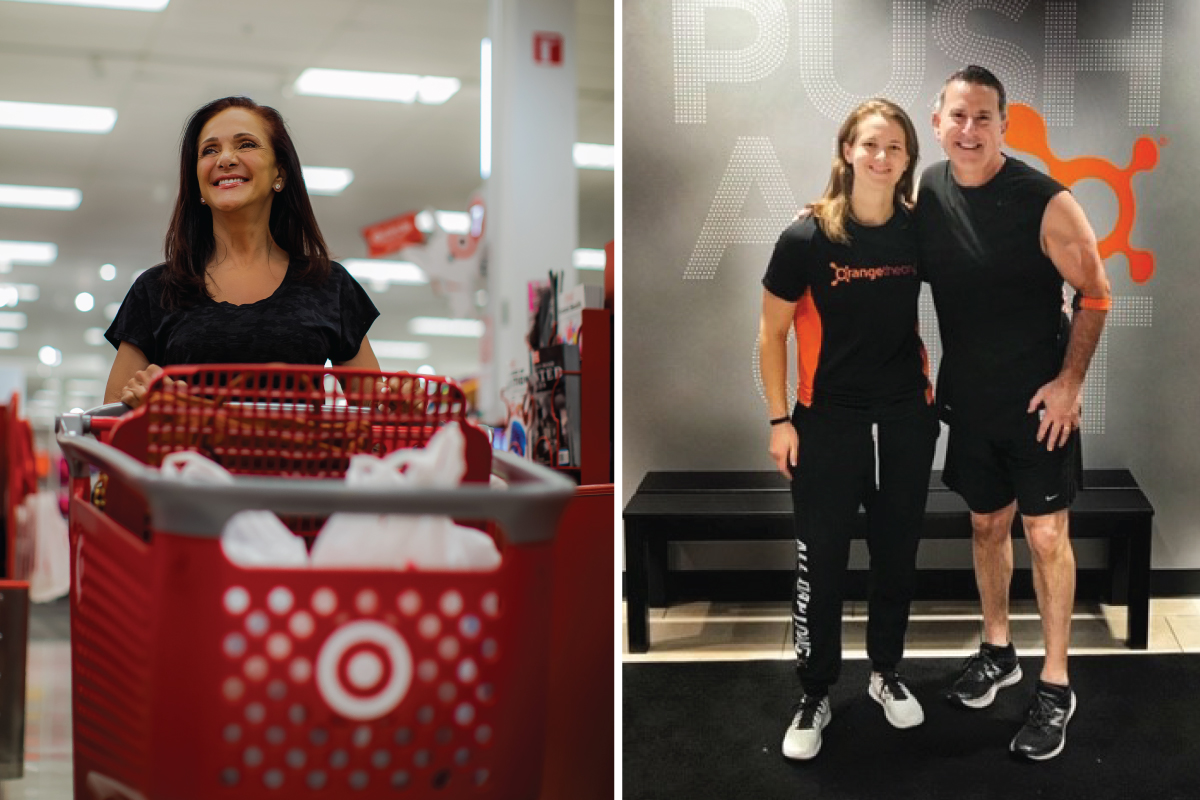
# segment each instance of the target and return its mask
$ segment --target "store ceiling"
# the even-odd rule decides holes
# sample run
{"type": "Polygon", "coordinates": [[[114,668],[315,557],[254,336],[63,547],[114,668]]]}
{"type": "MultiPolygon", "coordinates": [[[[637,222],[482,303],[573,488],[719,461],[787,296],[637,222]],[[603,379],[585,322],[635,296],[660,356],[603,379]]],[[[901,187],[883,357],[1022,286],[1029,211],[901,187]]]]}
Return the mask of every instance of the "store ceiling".
{"type": "MultiPolygon", "coordinates": [[[[0,208],[0,240],[53,242],[59,249],[52,266],[15,265],[0,282],[37,284],[41,298],[16,307],[28,317],[15,349],[0,350],[0,367],[22,367],[43,414],[96,402],[115,351],[85,342],[85,329],[108,326],[105,306],[122,300],[135,272],[161,262],[162,243],[176,191],[178,137],[189,114],[212,98],[241,93],[280,110],[287,121],[304,165],[352,168],[356,180],[338,197],[312,197],[318,220],[336,258],[365,257],[361,227],[412,209],[462,210],[479,181],[480,40],[487,34],[487,0],[174,0],[159,14],[0,1],[0,100],[107,106],[120,114],[115,128],[104,135],[0,129],[0,184],[81,188],[84,202],[73,211],[0,208]],[[307,66],[456,77],[463,87],[441,106],[294,96],[289,87],[307,66]],[[62,350],[64,363],[52,370],[38,364],[37,351],[47,344],[62,350]],[[77,311],[74,297],[83,290],[96,296],[94,310],[77,311]],[[104,282],[97,271],[106,262],[117,266],[116,280],[104,282]]],[[[613,0],[577,0],[578,141],[613,144],[613,0]]],[[[384,293],[369,290],[382,315],[370,332],[371,339],[415,341],[406,324],[412,316],[448,316],[448,304],[428,287],[392,286],[384,293]]],[[[579,170],[579,247],[600,248],[613,236],[613,172],[579,170]]],[[[467,376],[476,368],[479,340],[429,337],[429,363],[444,375],[467,376]]],[[[395,361],[384,367],[415,370],[419,363],[395,361]]],[[[599,282],[599,273],[579,273],[581,282],[599,282]]]]}

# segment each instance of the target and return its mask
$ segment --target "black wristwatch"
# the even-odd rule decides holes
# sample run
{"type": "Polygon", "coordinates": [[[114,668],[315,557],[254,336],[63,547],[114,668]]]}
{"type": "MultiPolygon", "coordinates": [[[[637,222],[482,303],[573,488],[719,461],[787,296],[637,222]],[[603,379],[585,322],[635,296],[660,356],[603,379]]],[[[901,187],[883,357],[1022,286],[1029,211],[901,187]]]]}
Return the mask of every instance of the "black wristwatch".
{"type": "Polygon", "coordinates": [[[772,426],[792,421],[789,415],[776,418],[772,419],[769,422],[772,426]]]}

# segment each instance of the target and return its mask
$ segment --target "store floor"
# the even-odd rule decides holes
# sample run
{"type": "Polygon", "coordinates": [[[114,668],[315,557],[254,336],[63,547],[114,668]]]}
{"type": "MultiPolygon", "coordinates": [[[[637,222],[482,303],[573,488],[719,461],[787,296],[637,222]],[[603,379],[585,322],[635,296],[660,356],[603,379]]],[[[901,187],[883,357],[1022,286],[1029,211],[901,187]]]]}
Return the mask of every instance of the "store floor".
{"type": "Polygon", "coordinates": [[[4,800],[61,800],[72,797],[70,656],[68,602],[65,598],[52,603],[31,605],[27,659],[25,761],[23,779],[0,781],[0,797],[4,800]]]}
{"type": "MultiPolygon", "coordinates": [[[[790,607],[787,602],[752,603],[693,602],[650,610],[650,652],[643,654],[629,654],[623,618],[623,660],[627,662],[664,661],[791,659],[790,607]]],[[[978,649],[981,623],[978,602],[917,601],[913,605],[907,639],[907,658],[964,656],[978,649]]],[[[1165,598],[1152,600],[1148,653],[1200,652],[1200,598],[1165,598]]],[[[1077,654],[1138,653],[1124,647],[1126,608],[1079,602],[1073,615],[1070,651],[1077,654]]],[[[1039,616],[1034,601],[1013,602],[1011,630],[1014,643],[1022,655],[1043,655],[1039,616]]],[[[846,603],[843,627],[844,656],[849,659],[865,659],[866,602],[846,603]]]]}
{"type": "MultiPolygon", "coordinates": [[[[70,651],[66,600],[31,607],[27,678],[25,773],[22,779],[0,782],[0,797],[4,800],[58,800],[71,796],[70,651]]],[[[676,605],[666,609],[651,609],[651,652],[643,654],[622,653],[625,661],[657,661],[791,659],[788,603],[719,603],[697,602],[676,605]]],[[[908,637],[908,658],[960,656],[975,650],[980,624],[977,602],[915,602],[908,637]]],[[[1200,652],[1200,598],[1152,599],[1149,652],[1200,652]]],[[[1136,653],[1124,647],[1125,608],[1081,603],[1074,612],[1071,648],[1074,653],[1136,653]]],[[[1013,637],[1022,655],[1039,655],[1041,638],[1036,608],[1030,601],[1013,603],[1013,637]]],[[[865,603],[848,603],[844,626],[846,658],[864,659],[865,603]]]]}

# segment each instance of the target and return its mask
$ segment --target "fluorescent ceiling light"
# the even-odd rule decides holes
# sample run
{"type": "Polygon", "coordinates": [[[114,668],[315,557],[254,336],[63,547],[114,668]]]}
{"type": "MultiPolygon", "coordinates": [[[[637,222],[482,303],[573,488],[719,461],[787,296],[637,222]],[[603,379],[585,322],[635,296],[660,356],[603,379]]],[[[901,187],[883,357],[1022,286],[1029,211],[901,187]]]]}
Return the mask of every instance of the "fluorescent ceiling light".
{"type": "Polygon", "coordinates": [[[438,225],[445,231],[449,233],[465,235],[469,233],[471,229],[471,218],[469,212],[449,211],[442,211],[440,210],[435,212],[438,225]]]}
{"type": "Polygon", "coordinates": [[[0,272],[10,272],[12,264],[17,263],[28,265],[47,265],[53,263],[57,256],[57,246],[52,243],[12,241],[0,241],[0,272]]]}
{"type": "Polygon", "coordinates": [[[490,38],[484,38],[481,43],[481,99],[480,166],[480,174],[483,179],[489,178],[491,169],[492,109],[492,71],[491,42],[490,38]]]}
{"type": "Polygon", "coordinates": [[[591,270],[604,269],[606,262],[606,255],[604,250],[598,249],[594,249],[578,248],[573,251],[573,265],[578,269],[591,270]]]}
{"type": "Polygon", "coordinates": [[[424,104],[435,105],[442,104],[449,100],[461,87],[461,83],[458,79],[450,77],[421,76],[418,92],[418,101],[424,104]]]}
{"type": "Polygon", "coordinates": [[[80,205],[82,194],[80,189],[49,187],[6,185],[0,184],[0,206],[7,207],[64,210],[74,210],[80,205]]]}
{"type": "Polygon", "coordinates": [[[298,94],[407,103],[442,104],[457,92],[461,85],[457,78],[345,70],[309,68],[303,71],[294,84],[294,89],[298,94]]]}
{"type": "Polygon", "coordinates": [[[115,108],[0,101],[0,128],[9,128],[103,134],[111,131],[118,116],[115,108]]]}
{"type": "Polygon", "coordinates": [[[50,366],[59,366],[62,362],[62,352],[51,346],[44,346],[39,349],[38,356],[41,363],[50,366]]]}
{"type": "Polygon", "coordinates": [[[615,147],[611,145],[580,143],[575,143],[573,150],[574,163],[577,168],[586,169],[615,170],[615,147]]]}
{"type": "Polygon", "coordinates": [[[339,195],[354,179],[354,174],[352,170],[345,168],[302,166],[302,172],[304,181],[309,194],[332,196],[339,195]]]}
{"type": "Polygon", "coordinates": [[[11,332],[0,332],[0,349],[14,349],[18,347],[19,341],[18,334],[11,332]]]}
{"type": "Polygon", "coordinates": [[[104,264],[99,269],[99,274],[102,280],[107,281],[112,281],[116,278],[117,272],[116,267],[112,264],[104,264]]]}
{"type": "Polygon", "coordinates": [[[449,233],[466,235],[471,232],[471,212],[439,210],[432,211],[422,210],[416,214],[414,222],[417,229],[423,233],[427,234],[433,231],[436,226],[449,233]]]}
{"type": "Polygon", "coordinates": [[[422,342],[370,340],[372,351],[380,358],[422,360],[428,357],[430,348],[427,343],[422,342]]]}
{"type": "Polygon", "coordinates": [[[77,295],[75,299],[75,305],[78,310],[82,312],[89,312],[94,308],[95,304],[94,297],[90,293],[82,292],[77,295]]]}
{"type": "Polygon", "coordinates": [[[168,6],[170,0],[15,0],[20,2],[105,8],[119,10],[131,10],[153,12],[160,12],[168,6]]]}
{"type": "Polygon", "coordinates": [[[409,325],[409,332],[418,335],[469,337],[479,338],[483,336],[484,330],[484,324],[481,320],[422,317],[417,317],[410,320],[409,325]]]}
{"type": "Polygon", "coordinates": [[[22,330],[26,328],[27,324],[27,315],[21,312],[0,312],[0,329],[5,330],[22,330]]]}
{"type": "Polygon", "coordinates": [[[19,301],[31,302],[37,300],[40,295],[39,289],[36,285],[28,284],[0,284],[0,307],[10,306],[15,307],[19,301]]]}
{"type": "Polygon", "coordinates": [[[429,279],[419,267],[409,262],[372,259],[346,259],[340,262],[355,279],[389,284],[408,285],[423,285],[429,283],[429,279]]]}
{"type": "Polygon", "coordinates": [[[436,375],[437,373],[435,369],[432,365],[425,364],[417,368],[417,374],[431,375],[432,376],[436,375]]]}

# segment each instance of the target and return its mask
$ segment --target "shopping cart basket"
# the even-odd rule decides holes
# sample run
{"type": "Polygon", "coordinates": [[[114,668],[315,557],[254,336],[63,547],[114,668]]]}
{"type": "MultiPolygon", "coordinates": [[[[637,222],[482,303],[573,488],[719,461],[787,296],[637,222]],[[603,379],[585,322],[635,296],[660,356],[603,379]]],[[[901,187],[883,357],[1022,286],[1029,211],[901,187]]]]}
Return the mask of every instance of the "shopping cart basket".
{"type": "Polygon", "coordinates": [[[442,422],[465,416],[458,388],[441,379],[295,367],[170,368],[151,388],[145,405],[113,422],[80,414],[61,416],[58,440],[73,474],[70,520],[73,562],[71,601],[76,798],[126,797],[153,800],[284,797],[534,797],[541,766],[547,668],[551,542],[557,522],[575,487],[569,480],[506,453],[495,453],[491,472],[507,482],[503,489],[477,484],[430,492],[348,488],[341,479],[350,455],[422,445],[442,422]],[[444,514],[460,520],[486,520],[503,553],[501,566],[488,572],[240,568],[224,558],[218,535],[232,513],[267,508],[296,521],[337,512],[444,514]],[[163,478],[153,467],[167,451],[197,448],[237,475],[233,485],[201,486],[163,478]],[[144,507],[145,531],[118,523],[116,485],[144,507]],[[91,502],[89,472],[94,465],[109,477],[104,510],[91,502]],[[326,374],[345,384],[345,405],[337,404],[326,374]],[[82,435],[95,426],[113,445],[82,435]]]}
{"type": "Polygon", "coordinates": [[[34,533],[30,519],[24,508],[26,498],[37,491],[37,470],[33,444],[33,435],[30,423],[19,415],[19,396],[15,391],[2,411],[3,421],[4,518],[6,533],[5,575],[11,579],[28,581],[33,571],[34,549],[34,533]]]}

